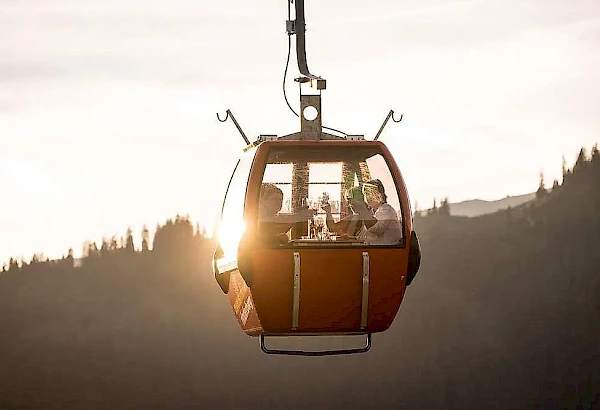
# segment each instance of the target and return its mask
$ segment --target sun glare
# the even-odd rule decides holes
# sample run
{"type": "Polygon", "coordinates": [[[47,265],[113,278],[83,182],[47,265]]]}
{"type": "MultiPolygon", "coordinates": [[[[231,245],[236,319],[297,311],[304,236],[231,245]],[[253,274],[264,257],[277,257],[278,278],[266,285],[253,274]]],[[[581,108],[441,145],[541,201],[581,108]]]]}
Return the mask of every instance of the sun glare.
{"type": "Polygon", "coordinates": [[[231,264],[237,260],[237,252],[240,240],[246,229],[245,222],[241,219],[230,219],[222,222],[218,229],[218,240],[222,250],[223,250],[223,256],[216,261],[219,267],[231,264]]]}

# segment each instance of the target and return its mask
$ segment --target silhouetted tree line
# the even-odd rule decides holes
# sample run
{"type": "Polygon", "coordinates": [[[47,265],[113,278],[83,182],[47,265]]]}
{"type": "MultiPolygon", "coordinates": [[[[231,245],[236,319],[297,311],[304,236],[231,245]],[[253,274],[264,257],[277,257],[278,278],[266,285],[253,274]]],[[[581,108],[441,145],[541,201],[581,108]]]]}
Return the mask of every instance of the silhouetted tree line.
{"type": "MultiPolygon", "coordinates": [[[[564,155],[562,159],[562,184],[555,178],[551,189],[547,189],[545,185],[544,173],[540,171],[540,182],[536,191],[536,198],[538,202],[524,204],[518,207],[509,207],[508,212],[510,215],[515,209],[517,213],[525,213],[529,218],[532,209],[538,207],[543,201],[540,200],[548,199],[548,194],[553,193],[558,196],[561,191],[566,195],[575,194],[578,196],[572,200],[589,204],[590,209],[595,202],[596,198],[586,196],[592,189],[592,184],[598,181],[598,176],[600,172],[600,153],[597,144],[593,144],[589,154],[586,148],[582,147],[579,152],[573,167],[569,168],[566,165],[566,160],[564,155]]],[[[424,210],[419,209],[418,205],[415,206],[414,218],[417,220],[427,216],[435,216],[450,217],[450,209],[448,197],[444,197],[438,206],[437,198],[434,198],[432,208],[424,210]]]]}
{"type": "Polygon", "coordinates": [[[99,245],[93,241],[86,241],[83,245],[82,258],[76,262],[73,249],[69,249],[66,255],[57,260],[50,260],[41,253],[34,254],[30,261],[26,261],[21,258],[12,258],[2,268],[2,273],[11,273],[20,272],[24,273],[49,269],[63,270],[68,269],[74,269],[92,264],[97,264],[109,261],[117,261],[122,262],[129,257],[140,256],[150,253],[160,257],[175,256],[179,253],[184,253],[190,249],[202,249],[205,245],[212,243],[205,228],[200,228],[199,223],[194,226],[189,217],[178,215],[174,218],[170,218],[163,224],[157,224],[154,236],[151,239],[147,226],[143,226],[141,234],[141,249],[135,249],[133,233],[131,228],[127,229],[125,236],[118,237],[104,238],[99,245]]]}
{"type": "Polygon", "coordinates": [[[536,409],[590,409],[600,393],[600,256],[600,163],[596,147],[588,154],[584,151],[572,169],[565,169],[563,181],[540,195],[528,204],[473,218],[451,216],[444,211],[447,198],[432,212],[414,219],[423,252],[421,270],[408,290],[394,324],[386,333],[373,335],[373,349],[366,355],[319,358],[281,358],[262,355],[257,341],[242,334],[228,301],[215,281],[210,266],[214,243],[187,219],[179,217],[160,226],[151,242],[146,229],[140,249],[135,249],[131,231],[122,238],[107,238],[100,244],[86,243],[86,255],[77,269],[67,255],[60,261],[31,260],[0,275],[0,408],[72,409],[245,408],[536,409]]]}
{"type": "Polygon", "coordinates": [[[418,203],[415,207],[414,217],[418,219],[424,216],[431,215],[435,215],[450,216],[450,211],[449,198],[445,196],[440,202],[439,207],[437,203],[437,198],[434,198],[432,208],[424,211],[418,208],[418,203]]]}

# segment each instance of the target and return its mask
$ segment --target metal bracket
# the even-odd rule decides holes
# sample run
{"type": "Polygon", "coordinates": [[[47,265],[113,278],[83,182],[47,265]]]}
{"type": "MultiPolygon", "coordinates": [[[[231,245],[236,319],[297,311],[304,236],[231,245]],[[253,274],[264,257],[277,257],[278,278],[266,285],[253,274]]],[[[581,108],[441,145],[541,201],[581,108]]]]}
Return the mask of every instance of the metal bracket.
{"type": "Polygon", "coordinates": [[[247,145],[251,144],[249,140],[243,131],[233,115],[229,109],[227,109],[225,118],[222,121],[219,115],[219,113],[216,114],[219,121],[222,122],[226,122],[229,117],[231,117],[231,118],[242,137],[247,145]]]}
{"type": "Polygon", "coordinates": [[[346,140],[353,141],[363,141],[364,139],[364,135],[351,135],[349,134],[346,136],[346,140]]]}
{"type": "Polygon", "coordinates": [[[292,35],[297,33],[296,32],[295,20],[286,20],[286,31],[288,35],[292,35]]]}
{"type": "Polygon", "coordinates": [[[370,350],[371,346],[371,333],[366,333],[366,343],[364,347],[351,349],[332,350],[316,351],[288,350],[270,349],[266,347],[265,340],[266,334],[260,334],[260,340],[261,350],[265,353],[269,354],[284,355],[309,356],[317,356],[340,355],[355,354],[360,353],[364,353],[370,350]]]}
{"type": "Polygon", "coordinates": [[[392,110],[391,109],[387,116],[376,135],[374,139],[374,141],[378,140],[379,137],[390,118],[396,123],[397,123],[401,122],[403,118],[403,114],[401,114],[400,119],[396,120],[394,117],[394,111],[392,110]]]}
{"type": "MultiPolygon", "coordinates": [[[[305,35],[306,29],[304,7],[304,0],[295,0],[295,20],[286,20],[286,32],[288,36],[296,35],[296,48],[297,60],[300,73],[306,77],[310,82],[312,86],[316,86],[318,90],[326,89],[326,82],[322,77],[311,74],[307,65],[306,52],[305,35]]],[[[290,14],[290,4],[288,1],[288,17],[290,14]]],[[[299,82],[306,82],[306,80],[299,80],[299,82]]]]}
{"type": "Polygon", "coordinates": [[[369,282],[370,276],[369,263],[370,261],[368,252],[362,252],[363,260],[363,266],[362,273],[363,271],[362,280],[362,297],[361,320],[361,329],[363,330],[366,328],[368,320],[369,294],[369,282]]]}
{"type": "Polygon", "coordinates": [[[301,131],[302,135],[301,139],[310,140],[317,140],[321,139],[322,129],[321,96],[317,94],[315,95],[300,95],[300,107],[301,131]],[[316,117],[312,119],[307,118],[304,110],[311,106],[316,112],[316,117]]]}
{"type": "Polygon", "coordinates": [[[293,289],[293,300],[292,323],[291,329],[295,331],[298,327],[299,317],[299,308],[300,286],[300,256],[299,252],[294,252],[294,266],[293,289]]]}
{"type": "Polygon", "coordinates": [[[278,139],[278,136],[276,135],[266,134],[262,134],[260,135],[259,136],[259,140],[262,141],[273,141],[278,139]]]}

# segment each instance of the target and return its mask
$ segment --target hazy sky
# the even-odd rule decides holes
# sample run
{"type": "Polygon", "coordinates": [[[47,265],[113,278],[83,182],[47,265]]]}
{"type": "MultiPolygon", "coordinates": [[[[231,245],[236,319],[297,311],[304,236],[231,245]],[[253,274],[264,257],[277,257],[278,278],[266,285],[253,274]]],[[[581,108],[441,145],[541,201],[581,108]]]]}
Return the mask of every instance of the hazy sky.
{"type": "MultiPolygon", "coordinates": [[[[3,0],[0,9],[0,260],[41,250],[51,257],[63,255],[71,245],[79,254],[83,240],[124,233],[129,224],[138,232],[144,222],[152,225],[178,213],[213,220],[236,158],[244,145],[232,122],[218,123],[215,113],[230,108],[252,141],[261,133],[284,135],[299,130],[299,121],[286,106],[281,87],[287,53],[286,0],[223,1],[55,0],[3,0]]],[[[375,1],[306,0],[308,68],[329,81],[323,97],[324,125],[373,138],[390,108],[405,115],[402,124],[389,123],[381,138],[395,154],[411,193],[411,200],[429,208],[434,197],[449,196],[451,202],[474,198],[495,199],[536,190],[540,169],[545,172],[547,184],[560,177],[562,154],[571,165],[579,148],[600,141],[600,2],[596,0],[375,1]]],[[[287,97],[297,112],[298,88],[290,80],[287,97]]],[[[293,53],[289,79],[299,74],[293,53]]]]}

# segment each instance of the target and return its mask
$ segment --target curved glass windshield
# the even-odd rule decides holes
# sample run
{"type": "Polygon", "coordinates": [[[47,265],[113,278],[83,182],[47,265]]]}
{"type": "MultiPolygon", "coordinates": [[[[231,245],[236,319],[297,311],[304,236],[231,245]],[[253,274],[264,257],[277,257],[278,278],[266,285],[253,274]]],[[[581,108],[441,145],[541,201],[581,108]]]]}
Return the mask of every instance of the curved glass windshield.
{"type": "Polygon", "coordinates": [[[403,246],[404,241],[401,203],[392,174],[384,157],[376,146],[359,147],[355,145],[346,147],[274,147],[270,149],[262,180],[259,207],[259,244],[266,247],[299,246],[403,246]]]}
{"type": "Polygon", "coordinates": [[[217,227],[217,239],[219,248],[216,262],[218,270],[222,273],[237,268],[237,252],[240,240],[246,228],[243,216],[244,212],[244,203],[248,179],[254,156],[254,151],[244,155],[238,162],[235,168],[227,190],[222,210],[221,218],[217,227]]]}

